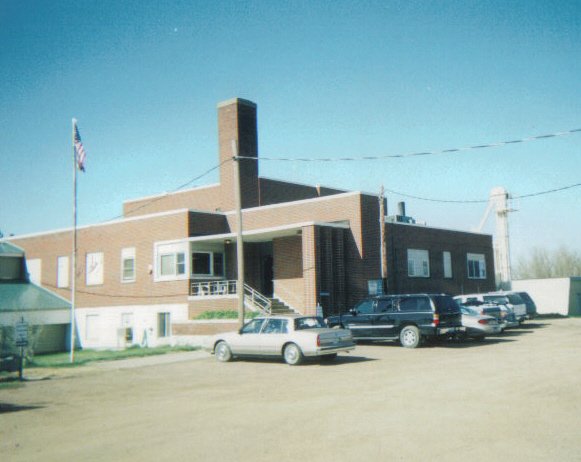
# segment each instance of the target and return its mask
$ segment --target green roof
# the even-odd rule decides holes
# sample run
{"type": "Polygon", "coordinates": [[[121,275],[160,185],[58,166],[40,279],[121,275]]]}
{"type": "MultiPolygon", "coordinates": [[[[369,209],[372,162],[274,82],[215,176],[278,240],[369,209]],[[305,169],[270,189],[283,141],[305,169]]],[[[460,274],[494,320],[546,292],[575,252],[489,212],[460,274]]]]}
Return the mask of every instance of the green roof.
{"type": "Polygon", "coordinates": [[[70,309],[70,303],[59,296],[41,287],[31,283],[20,281],[7,281],[5,282],[0,282],[0,312],[27,311],[52,310],[70,309]]]}
{"type": "Polygon", "coordinates": [[[0,256],[24,256],[24,251],[20,248],[8,242],[2,241],[0,241],[0,256]]]}

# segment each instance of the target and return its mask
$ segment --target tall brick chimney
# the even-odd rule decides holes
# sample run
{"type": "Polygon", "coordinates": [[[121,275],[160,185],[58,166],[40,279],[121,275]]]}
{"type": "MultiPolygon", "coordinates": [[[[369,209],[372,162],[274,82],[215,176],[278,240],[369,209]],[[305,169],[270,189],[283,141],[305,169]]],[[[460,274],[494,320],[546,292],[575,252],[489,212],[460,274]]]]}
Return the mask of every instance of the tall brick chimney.
{"type": "MultiPolygon", "coordinates": [[[[258,158],[257,123],[257,107],[254,102],[238,98],[218,103],[219,158],[221,164],[220,171],[220,177],[223,212],[235,209],[234,168],[233,162],[228,160],[233,158],[232,141],[236,141],[239,156],[258,158]]],[[[242,208],[259,206],[258,166],[258,160],[240,160],[240,179],[242,208]]]]}

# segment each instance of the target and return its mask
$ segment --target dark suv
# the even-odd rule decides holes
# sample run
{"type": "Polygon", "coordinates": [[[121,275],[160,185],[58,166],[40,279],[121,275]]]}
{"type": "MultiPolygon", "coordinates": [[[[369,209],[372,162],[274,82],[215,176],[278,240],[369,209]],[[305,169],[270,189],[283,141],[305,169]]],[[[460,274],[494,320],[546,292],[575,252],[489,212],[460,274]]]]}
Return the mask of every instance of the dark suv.
{"type": "Polygon", "coordinates": [[[432,338],[442,336],[453,336],[465,333],[465,329],[462,325],[460,307],[451,296],[440,294],[414,294],[410,295],[389,295],[373,297],[363,300],[352,309],[338,316],[331,316],[326,320],[330,327],[343,327],[351,330],[354,338],[361,340],[399,340],[402,346],[409,348],[414,348],[418,346],[423,338],[432,338]]]}

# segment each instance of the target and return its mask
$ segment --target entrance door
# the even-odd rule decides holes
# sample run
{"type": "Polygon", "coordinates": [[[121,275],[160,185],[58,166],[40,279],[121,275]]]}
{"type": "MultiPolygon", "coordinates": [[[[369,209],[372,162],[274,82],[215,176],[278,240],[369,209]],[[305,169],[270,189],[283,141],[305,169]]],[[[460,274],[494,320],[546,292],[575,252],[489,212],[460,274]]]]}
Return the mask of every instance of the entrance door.
{"type": "Polygon", "coordinates": [[[263,257],[262,262],[262,292],[266,297],[272,297],[273,293],[273,279],[274,275],[273,266],[273,259],[272,255],[268,255],[263,257]]]}

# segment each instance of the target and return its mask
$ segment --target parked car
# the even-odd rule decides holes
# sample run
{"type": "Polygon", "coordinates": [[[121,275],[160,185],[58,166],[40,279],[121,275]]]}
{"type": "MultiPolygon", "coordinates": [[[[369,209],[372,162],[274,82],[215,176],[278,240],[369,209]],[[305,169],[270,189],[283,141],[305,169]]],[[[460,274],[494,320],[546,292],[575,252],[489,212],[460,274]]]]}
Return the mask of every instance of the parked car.
{"type": "Polygon", "coordinates": [[[462,306],[468,307],[476,311],[483,316],[491,316],[497,319],[503,330],[506,328],[516,327],[520,326],[512,310],[505,305],[492,302],[484,302],[475,298],[462,296],[458,296],[453,298],[462,306]]]}
{"type": "Polygon", "coordinates": [[[517,294],[521,297],[524,302],[526,306],[527,319],[534,319],[537,315],[537,308],[535,303],[531,297],[527,292],[514,292],[517,294]]]}
{"type": "Polygon", "coordinates": [[[281,357],[290,365],[298,365],[307,357],[319,357],[325,361],[335,359],[339,352],[347,352],[356,348],[350,330],[328,328],[322,318],[313,316],[272,316],[270,317],[258,317],[250,321],[237,331],[227,333],[217,334],[206,349],[215,355],[218,361],[227,362],[234,357],[251,356],[281,357]]]}
{"type": "Polygon", "coordinates": [[[342,327],[353,331],[353,338],[357,340],[399,340],[403,347],[412,348],[418,347],[424,338],[431,338],[464,334],[465,329],[462,325],[460,307],[450,296],[439,294],[413,294],[411,295],[393,295],[370,297],[357,304],[353,309],[339,315],[327,318],[327,324],[331,327],[342,327]]]}
{"type": "Polygon", "coordinates": [[[517,326],[526,320],[526,306],[521,298],[517,294],[504,292],[491,292],[489,293],[481,293],[460,295],[455,297],[455,300],[462,304],[473,301],[479,301],[485,303],[492,303],[505,308],[507,314],[506,319],[508,323],[507,327],[512,327],[517,326]]]}
{"type": "Polygon", "coordinates": [[[0,371],[12,372],[19,371],[21,364],[20,360],[20,356],[17,354],[6,353],[0,355],[0,371]]]}
{"type": "Polygon", "coordinates": [[[466,336],[478,339],[483,339],[488,335],[493,335],[502,332],[503,327],[495,317],[481,314],[477,309],[467,306],[461,306],[462,319],[462,323],[466,330],[466,336]]]}
{"type": "Polygon", "coordinates": [[[513,292],[492,292],[484,295],[484,301],[489,301],[497,303],[502,304],[513,310],[515,316],[518,323],[521,324],[527,319],[527,314],[526,305],[523,299],[517,293],[513,292]]]}

